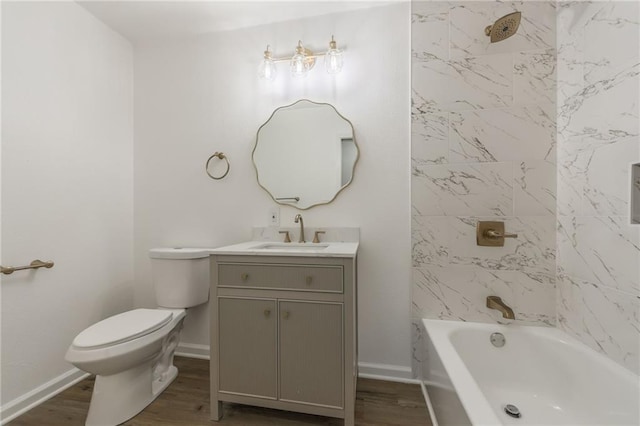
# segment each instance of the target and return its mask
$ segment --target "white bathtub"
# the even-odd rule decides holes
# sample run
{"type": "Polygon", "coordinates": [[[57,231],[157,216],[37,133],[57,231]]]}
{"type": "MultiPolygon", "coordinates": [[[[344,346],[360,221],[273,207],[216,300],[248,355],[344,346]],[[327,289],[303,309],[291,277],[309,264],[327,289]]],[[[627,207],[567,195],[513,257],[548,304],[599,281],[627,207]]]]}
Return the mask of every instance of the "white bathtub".
{"type": "Polygon", "coordinates": [[[453,321],[424,320],[426,359],[423,370],[423,380],[430,409],[440,426],[459,425],[640,425],[640,390],[639,377],[557,329],[546,327],[483,324],[453,321]],[[491,345],[490,335],[495,332],[503,333],[507,343],[501,348],[491,345]],[[520,418],[509,417],[503,409],[508,403],[517,406],[521,414],[520,418]]]}

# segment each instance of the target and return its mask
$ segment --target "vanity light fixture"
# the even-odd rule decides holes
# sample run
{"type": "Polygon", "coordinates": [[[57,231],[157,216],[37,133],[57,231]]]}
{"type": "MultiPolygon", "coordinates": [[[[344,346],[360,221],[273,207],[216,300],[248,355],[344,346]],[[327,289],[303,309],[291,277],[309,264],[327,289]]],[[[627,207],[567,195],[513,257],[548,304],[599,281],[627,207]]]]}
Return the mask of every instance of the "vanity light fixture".
{"type": "Polygon", "coordinates": [[[259,77],[268,80],[274,80],[277,74],[276,63],[281,62],[289,61],[292,76],[297,77],[305,77],[308,73],[315,65],[317,58],[324,56],[325,69],[330,74],[336,74],[340,72],[343,65],[342,50],[338,49],[336,41],[332,35],[328,51],[324,53],[315,54],[309,49],[303,46],[302,42],[298,41],[293,57],[286,57],[274,58],[268,44],[258,71],[259,77]]]}

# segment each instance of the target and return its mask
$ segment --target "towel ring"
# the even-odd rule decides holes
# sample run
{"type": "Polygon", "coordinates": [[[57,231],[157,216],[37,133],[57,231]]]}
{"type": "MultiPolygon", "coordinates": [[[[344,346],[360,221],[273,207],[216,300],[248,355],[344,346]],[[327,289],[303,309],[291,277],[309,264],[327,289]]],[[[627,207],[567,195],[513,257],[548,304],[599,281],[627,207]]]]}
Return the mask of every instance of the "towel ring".
{"type": "Polygon", "coordinates": [[[228,175],[230,168],[230,164],[228,159],[224,153],[222,152],[216,152],[211,156],[209,157],[207,161],[205,166],[205,170],[208,176],[214,180],[218,180],[222,179],[228,175]],[[209,165],[211,161],[214,157],[216,157],[221,160],[224,160],[226,163],[226,171],[220,176],[214,176],[210,173],[209,172],[209,165]]]}

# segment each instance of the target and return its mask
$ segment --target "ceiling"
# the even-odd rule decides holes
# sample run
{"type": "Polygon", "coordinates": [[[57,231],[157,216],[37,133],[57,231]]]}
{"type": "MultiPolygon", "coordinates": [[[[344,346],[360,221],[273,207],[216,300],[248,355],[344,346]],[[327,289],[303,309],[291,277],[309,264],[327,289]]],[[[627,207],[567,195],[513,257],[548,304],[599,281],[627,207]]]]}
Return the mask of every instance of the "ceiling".
{"type": "Polygon", "coordinates": [[[178,1],[145,0],[137,1],[121,1],[117,0],[97,1],[86,0],[77,2],[96,17],[135,44],[158,40],[163,40],[187,37],[205,33],[224,31],[335,13],[384,5],[401,0],[377,1],[321,1],[313,0],[283,1],[245,1],[241,0],[195,1],[190,0],[178,1]]]}

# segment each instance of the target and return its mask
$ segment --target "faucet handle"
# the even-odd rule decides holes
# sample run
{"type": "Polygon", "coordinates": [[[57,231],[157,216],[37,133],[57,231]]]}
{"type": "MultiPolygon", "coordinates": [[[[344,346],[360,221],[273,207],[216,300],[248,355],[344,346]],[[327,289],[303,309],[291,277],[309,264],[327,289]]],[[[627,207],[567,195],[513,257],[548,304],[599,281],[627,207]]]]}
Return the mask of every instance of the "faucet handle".
{"type": "Polygon", "coordinates": [[[280,234],[285,234],[284,241],[286,243],[290,243],[291,241],[291,240],[290,236],[289,231],[279,231],[280,234]]]}
{"type": "Polygon", "coordinates": [[[509,233],[505,232],[505,224],[501,221],[478,221],[476,227],[476,242],[478,246],[503,247],[505,244],[505,238],[517,238],[519,234],[509,233]]]}
{"type": "Polygon", "coordinates": [[[325,231],[315,231],[313,242],[314,243],[318,243],[320,242],[319,238],[319,234],[324,234],[327,232],[325,231]]]}

